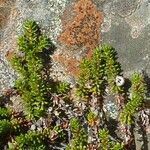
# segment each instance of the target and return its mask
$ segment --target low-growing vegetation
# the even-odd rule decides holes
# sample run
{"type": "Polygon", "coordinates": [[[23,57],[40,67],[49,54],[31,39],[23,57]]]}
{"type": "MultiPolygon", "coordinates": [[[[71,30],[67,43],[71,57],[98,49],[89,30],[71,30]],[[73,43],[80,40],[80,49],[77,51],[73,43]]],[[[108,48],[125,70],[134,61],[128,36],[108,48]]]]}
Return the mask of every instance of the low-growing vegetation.
{"type": "MultiPolygon", "coordinates": [[[[77,83],[76,87],[71,88],[67,81],[55,81],[47,78],[51,75],[46,74],[46,63],[51,63],[50,61],[45,63],[45,58],[47,58],[47,53],[50,49],[52,44],[48,38],[42,35],[38,26],[35,21],[26,21],[24,24],[24,33],[19,39],[18,44],[19,48],[14,55],[11,61],[13,68],[17,71],[19,75],[14,88],[21,97],[25,109],[20,112],[10,109],[8,105],[0,103],[0,140],[0,149],[15,150],[95,150],[130,150],[134,144],[134,139],[132,139],[134,124],[136,120],[136,115],[140,109],[144,109],[144,104],[146,97],[147,89],[143,74],[138,72],[133,74],[131,78],[131,86],[129,90],[126,87],[120,63],[117,60],[116,52],[114,48],[108,45],[104,45],[93,50],[93,56],[89,59],[83,59],[80,66],[80,72],[78,78],[76,79],[77,83]],[[116,97],[116,105],[118,105],[118,115],[117,125],[114,129],[110,130],[111,123],[104,106],[107,102],[107,95],[111,95],[116,97]],[[124,136],[120,138],[117,134],[113,134],[116,130],[124,136]],[[117,82],[118,76],[123,82],[118,84],[117,82]],[[128,128],[129,130],[118,130],[124,128],[128,128]],[[127,136],[130,130],[131,135],[132,136],[127,136]],[[120,102],[122,107],[119,107],[120,102]]],[[[5,94],[0,99],[0,101],[5,101],[5,94]]],[[[50,54],[48,60],[50,60],[50,54]]]]}
{"type": "Polygon", "coordinates": [[[26,21],[25,25],[24,26],[24,35],[19,38],[18,42],[19,48],[19,54],[17,54],[16,53],[12,59],[12,64],[13,66],[17,71],[20,75],[20,77],[16,82],[15,86],[17,89],[22,98],[25,105],[26,110],[30,118],[38,118],[44,115],[49,104],[50,103],[48,94],[50,91],[50,85],[48,85],[44,79],[44,51],[50,47],[50,42],[48,38],[44,36],[41,35],[38,25],[35,22],[31,21],[26,21]]]}

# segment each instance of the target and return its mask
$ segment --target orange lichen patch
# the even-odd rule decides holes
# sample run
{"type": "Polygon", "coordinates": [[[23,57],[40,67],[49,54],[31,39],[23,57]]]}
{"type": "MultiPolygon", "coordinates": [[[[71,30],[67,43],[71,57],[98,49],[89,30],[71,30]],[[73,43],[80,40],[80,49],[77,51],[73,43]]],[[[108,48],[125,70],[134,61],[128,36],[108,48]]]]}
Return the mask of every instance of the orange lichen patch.
{"type": "Polygon", "coordinates": [[[81,58],[84,57],[90,58],[92,56],[93,50],[96,47],[100,44],[100,28],[103,21],[103,17],[102,13],[98,10],[97,11],[96,5],[91,1],[93,0],[79,0],[78,2],[71,6],[66,9],[62,17],[63,31],[59,37],[58,40],[63,44],[67,47],[66,48],[61,54],[56,54],[58,55],[54,56],[54,60],[58,62],[63,65],[66,69],[66,72],[74,76],[78,75],[79,73],[79,60],[77,60],[75,55],[80,53],[80,49],[81,47],[85,49],[84,53],[82,53],[81,58]]]}
{"type": "MultiPolygon", "coordinates": [[[[65,25],[64,27],[64,31],[62,33],[59,38],[59,41],[69,47],[76,46],[74,45],[81,46],[85,46],[88,52],[87,56],[88,55],[91,55],[93,48],[94,48],[99,45],[100,37],[99,29],[103,21],[103,17],[101,12],[97,10],[95,5],[93,4],[91,0],[78,0],[80,1],[76,3],[74,7],[74,11],[76,15],[72,21],[73,22],[67,21],[63,21],[65,25]]],[[[64,15],[65,15],[64,20],[65,18],[69,19],[65,16],[67,16],[66,11],[64,15]]],[[[71,13],[67,14],[70,15],[70,14],[71,13]]]]}
{"type": "Polygon", "coordinates": [[[11,61],[12,58],[14,54],[14,51],[8,51],[5,56],[7,60],[7,61],[11,61]]]}
{"type": "Polygon", "coordinates": [[[6,7],[10,5],[16,1],[14,0],[0,0],[0,6],[6,6],[6,7]]]}
{"type": "Polygon", "coordinates": [[[71,58],[66,61],[67,63],[67,70],[70,74],[71,75],[77,76],[79,73],[79,63],[75,58],[71,58]]]}
{"type": "Polygon", "coordinates": [[[71,75],[75,75],[74,76],[78,75],[79,71],[79,61],[76,61],[78,60],[72,57],[70,57],[68,58],[67,56],[60,54],[56,55],[55,56],[54,54],[53,59],[65,67],[67,73],[71,75]]]}
{"type": "Polygon", "coordinates": [[[4,22],[5,18],[4,16],[0,14],[0,30],[5,23],[5,20],[4,22]]]}
{"type": "Polygon", "coordinates": [[[73,5],[69,5],[71,6],[67,7],[67,9],[65,9],[62,16],[61,17],[62,24],[64,28],[70,23],[71,23],[75,16],[74,11],[71,10],[75,9],[73,7],[73,5]]]}

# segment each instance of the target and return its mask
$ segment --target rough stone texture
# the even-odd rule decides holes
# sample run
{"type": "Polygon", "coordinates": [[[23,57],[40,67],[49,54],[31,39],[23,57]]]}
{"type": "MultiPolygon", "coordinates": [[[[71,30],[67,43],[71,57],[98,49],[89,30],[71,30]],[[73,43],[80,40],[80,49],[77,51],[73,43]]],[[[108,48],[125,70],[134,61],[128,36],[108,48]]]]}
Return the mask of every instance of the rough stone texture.
{"type": "MultiPolygon", "coordinates": [[[[70,75],[74,75],[78,73],[79,61],[88,53],[87,49],[93,48],[100,44],[108,43],[114,46],[117,50],[119,59],[125,72],[125,76],[129,76],[133,71],[137,71],[145,70],[150,76],[150,70],[149,63],[150,59],[149,55],[150,41],[150,0],[78,0],[28,0],[0,0],[0,56],[1,60],[0,71],[1,77],[0,82],[1,84],[0,89],[7,87],[12,86],[17,76],[11,68],[8,61],[13,51],[17,49],[17,38],[22,32],[22,24],[25,19],[32,19],[38,22],[42,29],[43,33],[50,37],[57,48],[53,58],[54,62],[54,75],[57,72],[60,79],[66,79],[70,78],[70,75]],[[62,76],[59,70],[64,74],[62,76]]],[[[90,50],[90,54],[93,52],[90,50]]]]}
{"type": "Polygon", "coordinates": [[[150,68],[149,63],[150,59],[149,55],[150,41],[150,0],[97,0],[93,1],[89,0],[38,0],[0,0],[0,76],[0,89],[4,89],[13,85],[17,75],[9,65],[9,60],[13,51],[17,49],[17,38],[22,32],[22,24],[25,19],[31,19],[37,21],[46,35],[51,38],[57,49],[54,54],[53,58],[54,62],[52,75],[57,75],[61,79],[68,79],[73,78],[69,75],[74,75],[78,73],[79,61],[85,56],[90,48],[90,55],[92,52],[92,48],[99,44],[108,43],[114,46],[118,52],[118,56],[124,70],[125,76],[129,76],[132,72],[144,70],[150,75],[150,68]]]}
{"type": "Polygon", "coordinates": [[[150,19],[150,1],[146,0],[126,0],[122,1],[116,0],[115,1],[111,1],[104,3],[103,8],[103,12],[105,13],[104,22],[102,30],[102,34],[103,42],[108,43],[109,43],[115,47],[118,53],[119,61],[120,61],[125,72],[125,75],[129,76],[132,72],[144,70],[145,71],[150,75],[150,68],[148,64],[149,64],[150,58],[149,59],[150,51],[150,19]]]}
{"type": "Polygon", "coordinates": [[[141,0],[114,0],[112,4],[111,11],[112,14],[122,16],[120,17],[125,17],[130,16],[134,11],[135,13],[135,11],[138,7],[141,0]]]}

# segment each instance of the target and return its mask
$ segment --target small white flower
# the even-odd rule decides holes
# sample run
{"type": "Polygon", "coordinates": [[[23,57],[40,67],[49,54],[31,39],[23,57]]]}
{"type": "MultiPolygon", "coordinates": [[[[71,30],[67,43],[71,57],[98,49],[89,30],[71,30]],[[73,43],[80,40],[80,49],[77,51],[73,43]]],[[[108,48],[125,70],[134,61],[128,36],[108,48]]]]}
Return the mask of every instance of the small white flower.
{"type": "Polygon", "coordinates": [[[64,105],[68,108],[70,106],[67,104],[64,105]]]}
{"type": "Polygon", "coordinates": [[[117,86],[121,86],[124,85],[125,81],[125,79],[121,76],[117,76],[116,79],[116,84],[117,86]]]}

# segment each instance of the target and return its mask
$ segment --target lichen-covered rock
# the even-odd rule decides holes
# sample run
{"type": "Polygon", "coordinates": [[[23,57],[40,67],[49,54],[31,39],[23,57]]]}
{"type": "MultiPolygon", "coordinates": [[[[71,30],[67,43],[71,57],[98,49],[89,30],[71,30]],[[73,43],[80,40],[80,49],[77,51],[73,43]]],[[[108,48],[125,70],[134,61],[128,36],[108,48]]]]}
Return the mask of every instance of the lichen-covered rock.
{"type": "Polygon", "coordinates": [[[150,3],[148,0],[127,0],[123,1],[113,0],[108,1],[104,0],[50,0],[1,0],[0,3],[0,58],[1,62],[0,67],[0,89],[2,89],[13,86],[15,79],[17,78],[17,74],[13,71],[8,62],[11,57],[11,53],[15,50],[17,50],[17,38],[22,32],[22,25],[25,19],[31,19],[37,21],[42,29],[42,32],[46,34],[53,42],[57,48],[54,55],[54,64],[52,76],[58,76],[59,79],[63,80],[68,78],[68,76],[77,74],[80,60],[87,54],[84,53],[92,54],[92,50],[87,52],[87,50],[91,49],[102,43],[109,43],[115,47],[118,52],[120,61],[127,76],[128,76],[135,70],[144,70],[150,74],[150,69],[148,65],[149,61],[149,38],[149,19],[150,15],[149,11],[150,3]]]}

